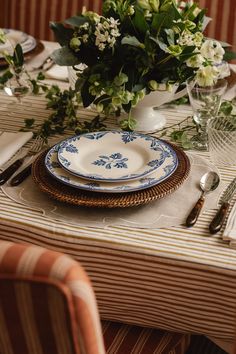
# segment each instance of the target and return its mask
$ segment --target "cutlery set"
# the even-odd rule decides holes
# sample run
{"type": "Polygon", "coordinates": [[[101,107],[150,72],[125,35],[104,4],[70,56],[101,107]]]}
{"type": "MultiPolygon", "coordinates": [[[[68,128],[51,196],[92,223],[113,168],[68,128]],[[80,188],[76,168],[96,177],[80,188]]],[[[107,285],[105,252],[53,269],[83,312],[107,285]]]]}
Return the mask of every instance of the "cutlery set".
{"type": "MultiPolygon", "coordinates": [[[[189,227],[193,226],[197,220],[205,200],[205,194],[216,189],[219,185],[220,179],[217,173],[213,172],[209,172],[202,176],[200,183],[200,186],[203,192],[196,204],[191,211],[186,220],[186,226],[189,227]]],[[[221,198],[221,204],[220,208],[212,220],[209,226],[209,230],[211,234],[214,234],[221,230],[227,215],[227,212],[230,206],[230,202],[232,199],[236,191],[236,176],[227,187],[224,191],[221,198]]]]}
{"type": "MultiPolygon", "coordinates": [[[[35,155],[41,151],[43,149],[44,145],[44,141],[41,137],[38,137],[33,141],[32,145],[25,155],[15,161],[2,172],[0,174],[0,185],[1,185],[5,184],[22,165],[26,159],[31,157],[35,155]]],[[[30,175],[31,171],[31,164],[33,163],[31,163],[26,167],[19,173],[12,178],[10,182],[10,185],[15,186],[19,185],[26,177],[30,175]]]]}

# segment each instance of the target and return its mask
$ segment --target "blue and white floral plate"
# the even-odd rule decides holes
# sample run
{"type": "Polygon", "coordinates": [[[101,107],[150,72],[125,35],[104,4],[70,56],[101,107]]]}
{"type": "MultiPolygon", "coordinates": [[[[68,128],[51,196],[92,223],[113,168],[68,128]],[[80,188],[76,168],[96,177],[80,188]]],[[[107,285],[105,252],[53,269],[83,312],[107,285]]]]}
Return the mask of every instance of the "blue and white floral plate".
{"type": "Polygon", "coordinates": [[[174,164],[171,170],[176,168],[175,163],[177,164],[176,153],[166,142],[150,136],[134,132],[112,131],[104,131],[102,132],[89,133],[67,139],[61,142],[58,152],[58,160],[62,167],[72,174],[88,180],[104,182],[119,182],[144,178],[155,170],[162,170],[162,166],[166,166],[166,161],[168,166],[170,161],[174,164]]]}
{"type": "MultiPolygon", "coordinates": [[[[72,187],[73,187],[89,191],[101,192],[110,193],[120,193],[127,192],[136,191],[148,188],[158,184],[166,179],[172,175],[176,169],[178,165],[178,159],[176,155],[171,147],[169,147],[169,155],[165,159],[162,165],[148,176],[143,177],[139,179],[119,182],[107,183],[103,181],[90,181],[79,177],[72,174],[63,168],[58,161],[58,151],[60,148],[61,142],[50,149],[45,158],[45,165],[50,174],[58,180],[63,183],[72,187]]],[[[166,151],[168,151],[168,144],[166,147],[166,151]]]]}

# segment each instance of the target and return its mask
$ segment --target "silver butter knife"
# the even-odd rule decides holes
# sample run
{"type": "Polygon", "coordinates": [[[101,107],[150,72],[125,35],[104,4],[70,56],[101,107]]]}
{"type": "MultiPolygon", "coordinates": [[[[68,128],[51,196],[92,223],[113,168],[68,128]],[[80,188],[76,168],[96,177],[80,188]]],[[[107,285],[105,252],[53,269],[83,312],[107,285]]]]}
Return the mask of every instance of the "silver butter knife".
{"type": "Polygon", "coordinates": [[[222,204],[220,208],[215,216],[211,222],[209,228],[210,233],[213,234],[217,233],[221,228],[223,224],[227,214],[230,204],[230,202],[236,191],[236,178],[234,178],[223,193],[221,200],[222,204]]]}

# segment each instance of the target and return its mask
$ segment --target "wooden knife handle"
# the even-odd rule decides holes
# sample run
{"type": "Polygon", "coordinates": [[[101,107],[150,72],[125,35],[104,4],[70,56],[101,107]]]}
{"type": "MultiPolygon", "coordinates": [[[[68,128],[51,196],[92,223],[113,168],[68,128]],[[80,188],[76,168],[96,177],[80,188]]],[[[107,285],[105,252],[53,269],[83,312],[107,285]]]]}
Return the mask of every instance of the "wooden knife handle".
{"type": "Polygon", "coordinates": [[[186,226],[189,227],[193,226],[196,222],[197,220],[204,203],[205,199],[205,197],[203,194],[198,200],[197,202],[191,211],[186,220],[186,226]]]}
{"type": "Polygon", "coordinates": [[[211,234],[214,234],[218,232],[221,228],[223,224],[226,217],[226,215],[230,205],[229,203],[223,203],[220,208],[211,222],[209,226],[209,230],[211,234]]]}
{"type": "Polygon", "coordinates": [[[19,173],[12,178],[10,182],[10,185],[13,186],[17,186],[25,180],[31,173],[31,167],[32,165],[30,164],[19,173]]]}
{"type": "Polygon", "coordinates": [[[23,161],[22,159],[18,159],[7,168],[1,173],[0,174],[0,185],[2,185],[6,182],[7,182],[10,177],[16,172],[18,168],[22,165],[23,161]]]}

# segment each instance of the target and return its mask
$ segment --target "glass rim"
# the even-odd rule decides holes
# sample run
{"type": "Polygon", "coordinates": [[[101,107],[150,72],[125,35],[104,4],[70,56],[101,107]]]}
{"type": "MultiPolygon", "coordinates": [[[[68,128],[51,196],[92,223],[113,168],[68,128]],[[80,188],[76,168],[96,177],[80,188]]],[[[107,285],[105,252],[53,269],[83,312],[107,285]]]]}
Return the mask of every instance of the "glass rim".
{"type": "Polygon", "coordinates": [[[196,79],[192,78],[188,78],[185,83],[186,83],[187,90],[189,87],[191,91],[192,90],[194,89],[198,90],[200,93],[201,91],[203,92],[210,89],[212,91],[210,92],[215,92],[223,88],[227,88],[228,84],[228,81],[224,78],[217,80],[217,81],[214,85],[208,86],[195,86],[196,82],[196,79]],[[222,83],[223,84],[218,86],[216,85],[220,83],[222,83]],[[191,87],[190,83],[193,83],[193,86],[191,87]]]}

